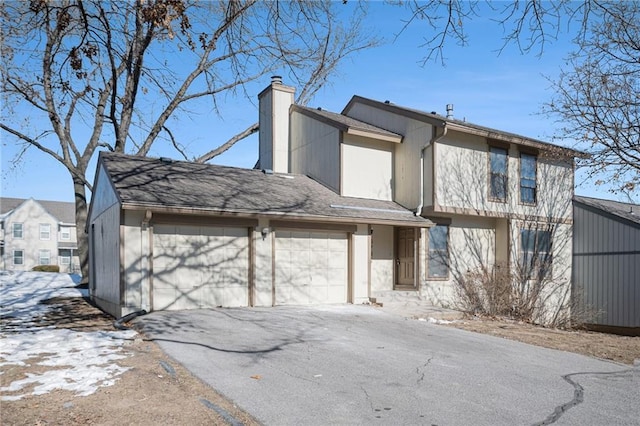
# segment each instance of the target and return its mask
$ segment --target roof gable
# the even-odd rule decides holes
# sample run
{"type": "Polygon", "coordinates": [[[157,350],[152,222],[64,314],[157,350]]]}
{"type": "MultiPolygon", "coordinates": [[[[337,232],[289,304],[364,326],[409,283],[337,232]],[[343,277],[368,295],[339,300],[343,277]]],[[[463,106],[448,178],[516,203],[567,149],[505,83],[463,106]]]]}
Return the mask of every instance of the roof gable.
{"type": "Polygon", "coordinates": [[[382,102],[354,95],[342,111],[342,114],[349,115],[349,111],[357,104],[361,104],[403,116],[430,124],[437,127],[447,127],[452,130],[484,137],[495,140],[503,141],[544,151],[550,151],[559,153],[573,157],[586,157],[585,153],[579,151],[542,141],[524,136],[487,127],[460,120],[445,117],[433,112],[430,113],[416,109],[396,105],[387,101],[382,102]]]}
{"type": "Polygon", "coordinates": [[[309,117],[316,119],[336,128],[346,133],[392,142],[398,143],[402,142],[402,135],[381,128],[345,115],[319,109],[314,109],[298,105],[292,105],[291,110],[301,113],[309,117]]]}
{"type": "Polygon", "coordinates": [[[21,207],[27,202],[32,201],[40,207],[57,221],[66,224],[73,225],[75,222],[75,207],[74,203],[68,202],[41,200],[36,200],[32,198],[28,199],[10,198],[0,198],[0,214],[3,218],[9,216],[12,212],[21,207]]]}

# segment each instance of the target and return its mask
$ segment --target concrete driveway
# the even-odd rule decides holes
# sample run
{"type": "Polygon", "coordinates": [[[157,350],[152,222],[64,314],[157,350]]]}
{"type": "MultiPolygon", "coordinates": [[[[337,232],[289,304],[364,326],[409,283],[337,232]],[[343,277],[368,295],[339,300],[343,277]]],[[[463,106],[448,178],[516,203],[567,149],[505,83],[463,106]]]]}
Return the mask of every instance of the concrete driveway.
{"type": "Polygon", "coordinates": [[[159,343],[166,353],[266,425],[526,425],[556,423],[566,425],[640,425],[640,367],[631,367],[573,354],[403,318],[368,306],[341,305],[314,307],[244,308],[152,313],[136,320],[150,337],[159,343]]]}

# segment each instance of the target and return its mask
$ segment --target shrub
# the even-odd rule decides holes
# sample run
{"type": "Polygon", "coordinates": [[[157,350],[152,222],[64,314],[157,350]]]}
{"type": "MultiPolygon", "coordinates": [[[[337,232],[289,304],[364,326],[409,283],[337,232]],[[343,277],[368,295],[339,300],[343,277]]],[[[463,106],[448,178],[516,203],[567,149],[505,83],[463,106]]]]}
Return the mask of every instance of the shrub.
{"type": "Polygon", "coordinates": [[[57,265],[38,265],[34,267],[33,266],[32,271],[43,272],[52,272],[59,273],[61,268],[57,265]]]}

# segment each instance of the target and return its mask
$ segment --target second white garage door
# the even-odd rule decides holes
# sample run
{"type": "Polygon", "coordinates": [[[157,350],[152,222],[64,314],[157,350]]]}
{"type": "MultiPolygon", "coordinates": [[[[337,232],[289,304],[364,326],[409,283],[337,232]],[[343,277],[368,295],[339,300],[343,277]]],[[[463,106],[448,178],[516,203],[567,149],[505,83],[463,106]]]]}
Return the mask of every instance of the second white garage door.
{"type": "Polygon", "coordinates": [[[156,224],[154,228],[153,243],[153,310],[168,310],[210,308],[219,306],[228,307],[248,306],[248,279],[249,261],[248,230],[244,228],[166,225],[156,224]]]}
{"type": "Polygon", "coordinates": [[[342,303],[347,303],[348,294],[348,242],[346,233],[291,231],[276,231],[275,238],[275,292],[277,305],[292,305],[342,303]]]}

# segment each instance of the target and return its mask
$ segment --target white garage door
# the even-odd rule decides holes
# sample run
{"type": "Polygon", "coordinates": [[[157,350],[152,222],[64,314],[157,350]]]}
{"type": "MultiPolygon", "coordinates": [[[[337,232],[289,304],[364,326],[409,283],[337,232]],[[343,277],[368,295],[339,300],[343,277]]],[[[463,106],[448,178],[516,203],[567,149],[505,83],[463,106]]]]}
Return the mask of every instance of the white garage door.
{"type": "Polygon", "coordinates": [[[348,246],[346,233],[290,231],[276,231],[275,262],[276,266],[275,281],[276,305],[293,305],[335,303],[347,303],[348,279],[348,246]]]}
{"type": "Polygon", "coordinates": [[[212,227],[161,225],[154,225],[153,250],[153,310],[168,310],[210,308],[220,306],[227,307],[248,306],[248,267],[249,263],[248,232],[246,228],[212,227]]]}

